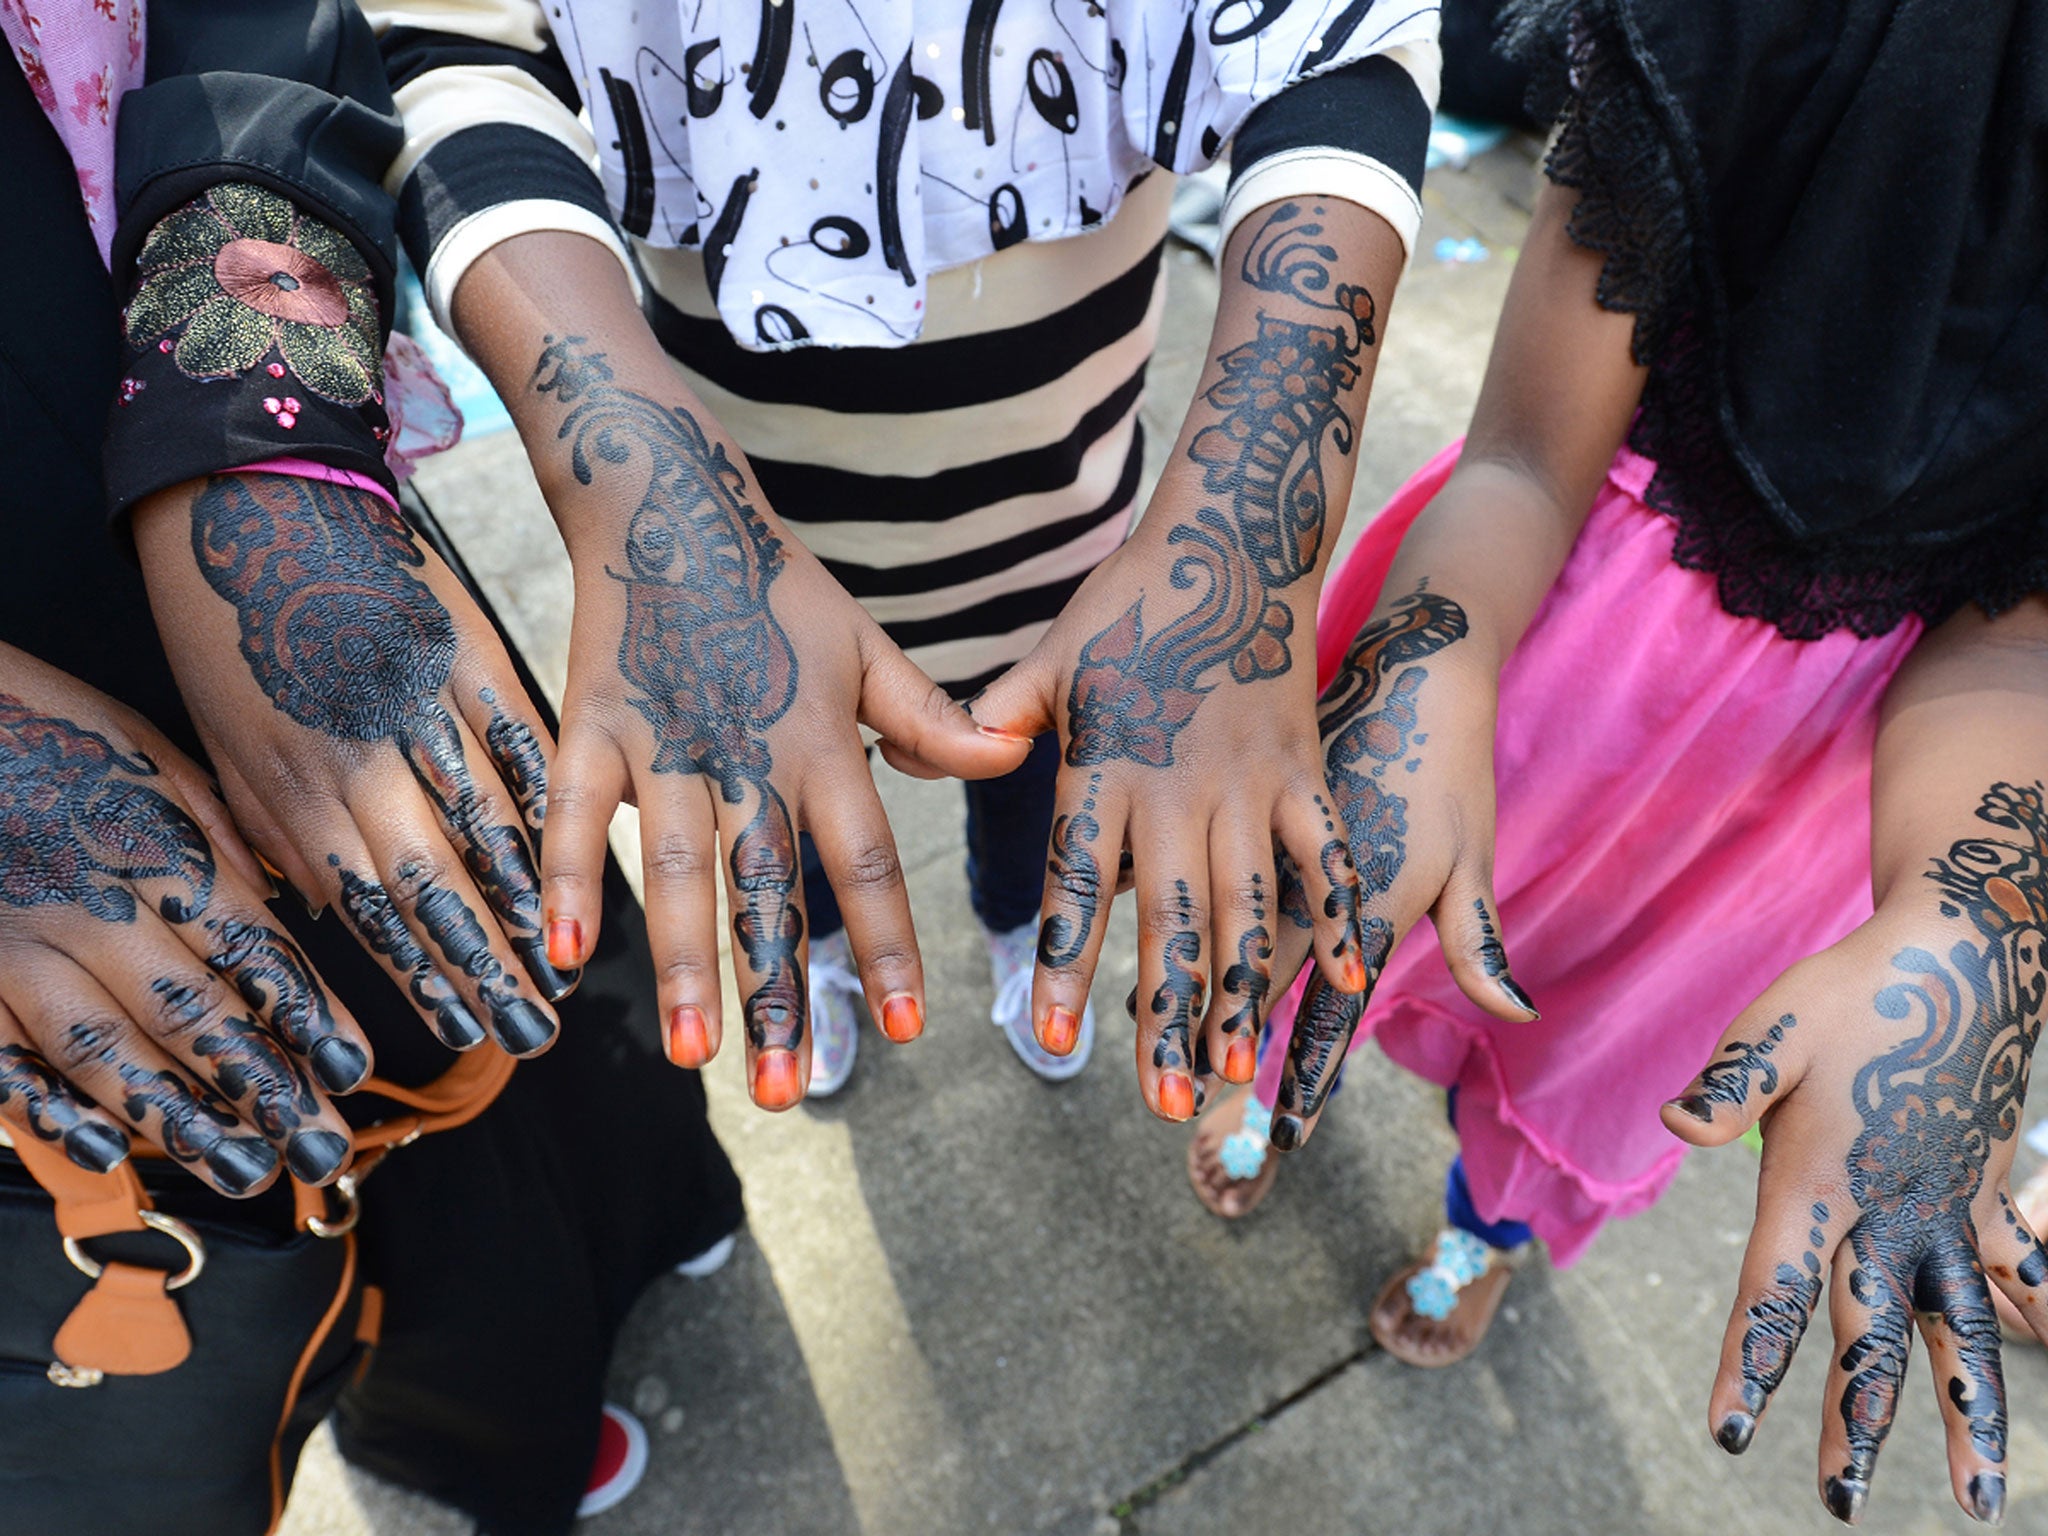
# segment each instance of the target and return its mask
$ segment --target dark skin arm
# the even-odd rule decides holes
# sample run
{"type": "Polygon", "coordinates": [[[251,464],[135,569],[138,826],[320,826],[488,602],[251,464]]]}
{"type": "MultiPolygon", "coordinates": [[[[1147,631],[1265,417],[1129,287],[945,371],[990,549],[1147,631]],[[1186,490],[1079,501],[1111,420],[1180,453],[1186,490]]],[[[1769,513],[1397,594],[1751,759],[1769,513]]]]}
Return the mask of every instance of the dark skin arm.
{"type": "Polygon", "coordinates": [[[1729,1451],[1745,1449],[1820,1300],[1825,1279],[1836,1350],[1823,1405],[1819,1477],[1822,1500],[1842,1520],[1860,1518],[1903,1385],[1915,1326],[1927,1345],[1940,1391],[1954,1495],[1964,1511],[1989,1522],[2003,1514],[2007,1446],[1999,1332],[1989,1287],[2002,1288],[2037,1336],[2048,1342],[2048,1257],[2011,1198],[2009,1183],[2031,1056],[2048,994],[2048,822],[2039,785],[2048,762],[2048,600],[2037,596],[1995,619],[1968,608],[1923,637],[1892,682],[1881,719],[1872,777],[1873,918],[1839,944],[1793,968],[1730,1027],[1712,1064],[1663,1115],[1670,1129],[1696,1145],[1722,1145],[1761,1119],[1765,1143],[1757,1215],[1710,1405],[1711,1428],[1729,1451]]]}
{"type": "MultiPolygon", "coordinates": [[[[1505,1020],[1527,1019],[1535,1012],[1509,972],[1492,881],[1494,802],[1492,755],[1499,673],[1562,567],[1635,409],[1645,374],[1629,358],[1630,318],[1603,311],[1594,300],[1601,259],[1570,242],[1565,229],[1575,194],[1546,185],[1516,269],[1462,457],[1446,484],[1405,536],[1379,601],[1318,706],[1323,766],[1360,872],[1368,953],[1381,961],[1423,915],[1432,916],[1452,975],[1476,1005],[1505,1020]]],[[[1272,1138],[1283,1151],[1300,1145],[1313,1128],[1370,994],[1348,995],[1318,974],[1310,979],[1275,1109],[1272,1138]]],[[[1307,947],[1298,924],[1283,929],[1277,974],[1293,975],[1307,947]]]]}
{"type": "Polygon", "coordinates": [[[797,829],[812,833],[843,909],[873,1016],[894,1041],[915,1038],[925,1020],[922,967],[895,845],[874,787],[858,727],[872,727],[892,761],[908,755],[968,778],[1005,772],[1023,759],[1027,743],[978,730],[796,541],[760,496],[744,455],[682,383],[646,324],[616,258],[596,241],[542,232],[499,244],[467,271],[452,301],[456,329],[508,404],[571,555],[577,588],[569,677],[543,873],[550,956],[579,964],[596,940],[607,824],[624,798],[641,807],[648,920],[670,1058],[701,1067],[722,1039],[716,917],[721,843],[754,1100],[768,1109],[786,1109],[802,1098],[810,1064],[797,829]]]}

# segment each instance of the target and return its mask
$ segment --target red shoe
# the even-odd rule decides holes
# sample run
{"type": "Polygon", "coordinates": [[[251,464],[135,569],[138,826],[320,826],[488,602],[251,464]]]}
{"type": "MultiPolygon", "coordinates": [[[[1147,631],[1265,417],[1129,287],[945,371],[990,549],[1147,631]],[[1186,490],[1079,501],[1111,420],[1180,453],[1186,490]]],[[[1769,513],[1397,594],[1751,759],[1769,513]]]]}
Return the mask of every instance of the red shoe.
{"type": "Polygon", "coordinates": [[[578,1509],[578,1518],[588,1517],[613,1508],[631,1494],[643,1479],[649,1461],[647,1432],[641,1422],[629,1412],[611,1403],[603,1407],[598,1448],[587,1489],[578,1509]]]}

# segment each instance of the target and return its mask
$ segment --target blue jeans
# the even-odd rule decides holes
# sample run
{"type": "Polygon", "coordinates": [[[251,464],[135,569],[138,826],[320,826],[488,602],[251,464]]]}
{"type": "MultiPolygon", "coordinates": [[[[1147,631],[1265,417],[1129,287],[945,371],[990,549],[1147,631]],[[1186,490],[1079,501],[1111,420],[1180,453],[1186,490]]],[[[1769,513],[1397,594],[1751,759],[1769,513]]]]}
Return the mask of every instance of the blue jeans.
{"type": "MultiPolygon", "coordinates": [[[[1039,736],[1022,766],[999,779],[965,782],[967,871],[972,908],[983,925],[994,932],[1007,932],[1035,919],[1040,909],[1053,816],[1059,749],[1055,733],[1039,736]]],[[[803,885],[811,939],[816,940],[841,931],[845,921],[809,834],[801,836],[803,885]]]]}

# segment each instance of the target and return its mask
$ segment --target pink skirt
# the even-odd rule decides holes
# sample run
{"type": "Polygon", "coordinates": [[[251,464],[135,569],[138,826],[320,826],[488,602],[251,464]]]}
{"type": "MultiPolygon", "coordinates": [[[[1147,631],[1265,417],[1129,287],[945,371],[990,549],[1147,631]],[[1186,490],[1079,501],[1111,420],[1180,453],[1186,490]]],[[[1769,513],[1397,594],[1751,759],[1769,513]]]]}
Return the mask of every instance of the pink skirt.
{"type": "MultiPolygon", "coordinates": [[[[1529,1222],[1560,1266],[1575,1261],[1606,1221],[1648,1208],[1671,1181],[1686,1149],[1660,1125],[1658,1106],[1690,1082],[1732,1019],[1791,964],[1841,939],[1870,914],[1869,779],[1877,712],[1889,681],[1920,635],[1917,620],[1870,641],[1843,631],[1813,642],[1786,641],[1770,624],[1726,614],[1710,577],[1672,563],[1673,524],[1642,501],[1653,465],[1625,449],[1612,465],[1580,539],[1502,676],[1496,747],[1498,806],[1496,890],[1513,970],[1544,1014],[1538,1023],[1501,1024],[1475,1009],[1452,983],[1429,925],[1419,925],[1390,960],[1353,1047],[1372,1036],[1393,1061],[1457,1093],[1458,1129],[1469,1187],[1484,1218],[1529,1222]]],[[[1327,586],[1318,617],[1319,675],[1325,684],[1372,610],[1402,535],[1448,478],[1462,444],[1454,442],[1400,490],[1327,586]]],[[[1271,1107],[1300,990],[1279,1006],[1254,1092],[1271,1107]]]]}

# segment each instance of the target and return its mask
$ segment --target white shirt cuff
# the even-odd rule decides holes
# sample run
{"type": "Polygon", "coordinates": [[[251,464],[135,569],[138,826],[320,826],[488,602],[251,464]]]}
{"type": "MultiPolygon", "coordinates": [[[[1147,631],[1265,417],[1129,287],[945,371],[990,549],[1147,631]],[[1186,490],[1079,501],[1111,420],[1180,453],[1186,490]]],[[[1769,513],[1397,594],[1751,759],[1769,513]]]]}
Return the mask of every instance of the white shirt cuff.
{"type": "Polygon", "coordinates": [[[1260,160],[1234,180],[1219,219],[1219,251],[1226,246],[1236,225],[1252,210],[1280,200],[1318,196],[1341,199],[1367,209],[1383,218],[1401,239],[1405,256],[1412,257],[1423,217],[1420,199],[1405,179],[1378,159],[1355,152],[1321,146],[1279,152],[1260,160]]]}
{"type": "Polygon", "coordinates": [[[453,296],[469,266],[497,244],[526,233],[553,231],[584,235],[604,245],[620,261],[637,300],[642,296],[640,278],[611,222],[580,205],[555,199],[530,199],[497,204],[463,219],[438,243],[421,281],[434,321],[453,338],[456,334],[451,314],[453,296]]]}

